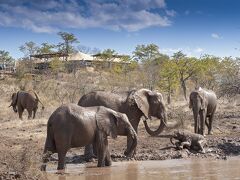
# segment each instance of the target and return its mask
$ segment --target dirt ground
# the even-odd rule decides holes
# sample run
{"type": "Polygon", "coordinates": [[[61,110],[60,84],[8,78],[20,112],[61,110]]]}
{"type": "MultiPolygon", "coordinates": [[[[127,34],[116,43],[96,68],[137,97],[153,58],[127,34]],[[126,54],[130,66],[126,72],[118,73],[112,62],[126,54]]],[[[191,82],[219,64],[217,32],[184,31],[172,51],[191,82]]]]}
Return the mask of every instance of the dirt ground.
{"type": "MultiPolygon", "coordinates": [[[[0,179],[44,179],[44,175],[39,169],[41,162],[41,156],[43,149],[46,136],[46,125],[49,115],[54,111],[56,107],[48,108],[42,112],[41,111],[37,113],[37,119],[33,120],[27,120],[27,114],[25,112],[23,121],[19,120],[14,112],[3,103],[0,103],[0,179]]],[[[142,122],[140,122],[138,136],[139,138],[137,152],[134,160],[160,160],[182,158],[187,158],[226,159],[230,156],[235,156],[240,155],[240,106],[235,104],[230,106],[222,104],[218,109],[215,119],[213,129],[214,135],[206,135],[207,142],[206,153],[204,154],[184,149],[182,150],[176,150],[170,142],[168,136],[173,130],[166,129],[162,134],[156,137],[152,137],[147,134],[145,130],[142,122]]],[[[192,114],[188,108],[187,102],[186,104],[168,107],[168,116],[172,121],[179,120],[182,124],[182,128],[193,131],[193,125],[192,114]]],[[[113,161],[127,161],[123,154],[126,147],[126,137],[118,137],[117,140],[110,140],[110,149],[113,161]]],[[[83,155],[83,148],[76,148],[70,150],[67,155],[66,163],[84,163],[83,155]]],[[[56,164],[57,156],[53,155],[51,163],[56,164]]],[[[155,121],[149,125],[153,128],[159,123],[155,121]]]]}

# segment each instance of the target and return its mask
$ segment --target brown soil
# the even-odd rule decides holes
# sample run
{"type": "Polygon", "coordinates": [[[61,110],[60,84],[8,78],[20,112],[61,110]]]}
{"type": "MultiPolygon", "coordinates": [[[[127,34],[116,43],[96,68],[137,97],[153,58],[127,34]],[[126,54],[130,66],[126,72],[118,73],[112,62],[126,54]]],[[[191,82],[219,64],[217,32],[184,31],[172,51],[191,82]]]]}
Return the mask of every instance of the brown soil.
{"type": "MultiPolygon", "coordinates": [[[[26,120],[26,113],[23,121],[19,120],[16,114],[13,114],[12,110],[0,104],[1,113],[0,122],[0,179],[44,179],[44,174],[39,169],[41,162],[41,156],[46,136],[46,125],[48,117],[55,108],[48,109],[43,113],[38,113],[37,115],[38,119],[32,120],[26,120]]],[[[142,122],[140,123],[138,135],[139,139],[138,144],[137,153],[135,157],[136,160],[158,160],[182,158],[203,158],[226,159],[230,156],[235,156],[240,155],[240,106],[229,106],[223,105],[218,109],[214,123],[214,135],[206,135],[207,142],[206,153],[202,154],[194,151],[182,150],[177,150],[171,144],[167,135],[171,134],[172,130],[165,130],[162,134],[157,137],[151,137],[146,133],[142,122]]],[[[169,118],[175,120],[180,120],[182,123],[182,127],[191,131],[193,130],[192,114],[185,103],[185,105],[173,107],[169,107],[169,118]]],[[[110,149],[113,161],[127,161],[123,154],[124,150],[126,147],[126,137],[118,137],[116,141],[110,139],[110,149]]],[[[67,163],[84,163],[83,155],[83,147],[69,150],[67,157],[67,163]]],[[[53,155],[52,161],[50,163],[56,164],[57,155],[53,155]]],[[[150,126],[157,126],[157,122],[153,121],[150,126]]]]}

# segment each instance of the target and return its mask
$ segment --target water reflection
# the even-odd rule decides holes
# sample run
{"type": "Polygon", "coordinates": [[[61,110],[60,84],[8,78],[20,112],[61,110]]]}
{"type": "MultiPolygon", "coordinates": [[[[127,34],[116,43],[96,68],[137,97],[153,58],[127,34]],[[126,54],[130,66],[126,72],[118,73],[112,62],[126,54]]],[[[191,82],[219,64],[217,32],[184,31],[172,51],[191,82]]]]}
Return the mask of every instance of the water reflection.
{"type": "Polygon", "coordinates": [[[208,160],[204,159],[188,160],[173,160],[157,161],[125,162],[116,162],[110,167],[98,168],[93,163],[85,165],[68,164],[66,170],[66,174],[62,175],[56,175],[53,169],[56,167],[49,167],[47,175],[49,180],[87,180],[132,180],[136,179],[140,180],[163,179],[174,179],[178,180],[195,179],[208,179],[212,180],[227,179],[240,179],[240,173],[239,169],[240,165],[240,157],[234,157],[236,158],[231,158],[225,161],[223,160],[208,160]]]}

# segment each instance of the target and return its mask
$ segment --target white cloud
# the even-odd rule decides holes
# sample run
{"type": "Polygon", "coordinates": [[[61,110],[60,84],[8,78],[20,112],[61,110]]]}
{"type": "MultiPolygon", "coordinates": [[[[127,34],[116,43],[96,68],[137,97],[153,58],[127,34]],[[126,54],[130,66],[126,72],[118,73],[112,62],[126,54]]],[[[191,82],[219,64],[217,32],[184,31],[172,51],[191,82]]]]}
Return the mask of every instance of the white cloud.
{"type": "Polygon", "coordinates": [[[11,0],[1,0],[0,9],[0,26],[15,27],[19,27],[32,30],[32,31],[37,32],[49,33],[59,31],[59,29],[74,28],[78,29],[85,28],[102,28],[116,30],[136,31],[153,26],[160,27],[170,26],[172,23],[170,18],[176,15],[175,10],[166,10],[166,5],[165,0],[140,0],[136,1],[122,0],[108,1],[90,0],[92,1],[84,0],[80,1],[76,0],[49,0],[47,4],[45,0],[32,1],[24,0],[19,1],[11,0]],[[158,11],[152,11],[152,9],[157,10],[158,11]],[[164,15],[160,12],[164,12],[164,15]]]}
{"type": "Polygon", "coordinates": [[[170,55],[168,56],[172,56],[175,53],[179,51],[181,51],[189,57],[195,56],[196,57],[200,55],[200,53],[203,53],[204,51],[204,49],[199,47],[195,48],[191,48],[187,46],[186,47],[176,48],[162,48],[161,47],[160,52],[170,55]]]}
{"type": "Polygon", "coordinates": [[[176,15],[176,11],[172,10],[166,10],[166,14],[171,17],[177,16],[176,15]]]}
{"type": "Polygon", "coordinates": [[[204,50],[202,48],[198,47],[195,49],[194,48],[194,52],[199,53],[203,52],[204,50]]]}
{"type": "Polygon", "coordinates": [[[222,38],[219,34],[215,33],[212,33],[211,36],[212,38],[217,39],[222,39],[222,38]]]}

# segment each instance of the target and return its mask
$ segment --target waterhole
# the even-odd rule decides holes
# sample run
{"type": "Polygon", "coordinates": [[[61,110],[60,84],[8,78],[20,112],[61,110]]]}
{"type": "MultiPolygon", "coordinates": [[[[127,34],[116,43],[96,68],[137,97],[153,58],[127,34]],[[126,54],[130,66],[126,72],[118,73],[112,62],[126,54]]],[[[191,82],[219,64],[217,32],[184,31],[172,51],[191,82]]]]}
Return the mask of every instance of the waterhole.
{"type": "Polygon", "coordinates": [[[118,162],[113,162],[113,165],[111,167],[97,168],[96,163],[80,164],[67,164],[65,174],[61,175],[56,174],[56,167],[50,164],[47,168],[47,176],[49,180],[113,180],[146,180],[157,179],[172,180],[203,179],[219,180],[224,179],[240,179],[240,157],[234,157],[227,160],[212,160],[202,159],[186,160],[182,159],[174,160],[152,161],[140,161],[118,162]]]}

